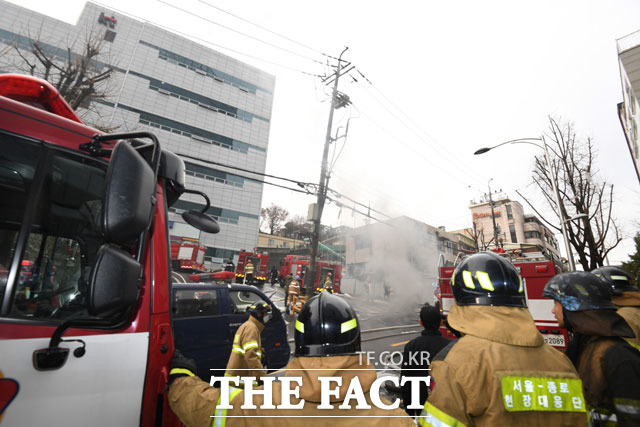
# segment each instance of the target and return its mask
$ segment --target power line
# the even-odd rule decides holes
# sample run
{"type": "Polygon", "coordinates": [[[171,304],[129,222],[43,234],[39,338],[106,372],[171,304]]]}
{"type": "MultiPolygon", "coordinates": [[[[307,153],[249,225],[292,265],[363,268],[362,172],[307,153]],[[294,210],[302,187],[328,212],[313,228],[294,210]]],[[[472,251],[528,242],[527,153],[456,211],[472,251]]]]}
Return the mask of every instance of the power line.
{"type": "Polygon", "coordinates": [[[147,19],[115,8],[111,6],[94,1],[96,4],[114,11],[131,17],[141,21],[149,23],[163,29],[200,42],[221,49],[266,63],[295,72],[314,77],[323,77],[321,75],[309,72],[293,67],[269,60],[250,54],[224,46],[179,30],[151,21],[147,19]]]}
{"type": "Polygon", "coordinates": [[[197,18],[218,26],[251,39],[259,42],[273,47],[302,58],[319,64],[324,65],[323,62],[305,55],[301,54],[277,45],[253,36],[219,23],[212,20],[199,15],[162,0],[156,0],[159,2],[197,18]]]}
{"type": "MultiPolygon", "coordinates": [[[[354,80],[366,93],[378,103],[404,126],[408,130],[424,143],[444,156],[449,158],[455,165],[459,160],[459,158],[449,151],[432,136],[425,131],[417,124],[399,107],[387,97],[367,78],[360,72],[362,71],[356,69],[360,76],[370,84],[384,99],[387,103],[391,105],[399,112],[417,129],[429,138],[434,144],[429,144],[422,136],[417,133],[415,129],[408,125],[406,121],[394,112],[384,103],[380,101],[377,97],[373,96],[359,80],[355,79],[354,80]]],[[[473,179],[476,179],[479,174],[474,175],[470,174],[467,170],[459,166],[456,166],[464,173],[473,179]]]]}
{"type": "Polygon", "coordinates": [[[278,179],[294,183],[302,188],[309,187],[314,187],[316,184],[303,182],[295,180],[289,178],[281,177],[261,172],[258,172],[246,169],[240,167],[203,159],[186,154],[182,153],[175,153],[182,157],[203,162],[204,163],[220,166],[245,172],[263,176],[271,178],[278,179]]]}
{"type": "Polygon", "coordinates": [[[202,0],[197,0],[201,3],[209,7],[213,8],[231,16],[244,22],[248,23],[257,27],[272,34],[282,38],[298,45],[305,48],[318,53],[328,58],[337,59],[336,57],[327,54],[323,52],[288,37],[281,34],[275,32],[267,28],[227,11],[219,7],[213,5],[207,2],[202,0]]]}

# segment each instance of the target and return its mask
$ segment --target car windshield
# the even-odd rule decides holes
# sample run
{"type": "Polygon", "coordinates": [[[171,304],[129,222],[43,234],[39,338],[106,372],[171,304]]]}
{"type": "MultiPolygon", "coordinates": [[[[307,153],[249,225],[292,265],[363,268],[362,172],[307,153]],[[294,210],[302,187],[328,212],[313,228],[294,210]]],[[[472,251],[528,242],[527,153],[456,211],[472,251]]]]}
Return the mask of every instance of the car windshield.
{"type": "Polygon", "coordinates": [[[99,248],[103,242],[100,221],[105,184],[106,164],[91,158],[76,155],[13,135],[0,133],[0,297],[3,316],[48,320],[62,320],[89,317],[87,311],[87,291],[90,269],[99,248]]]}

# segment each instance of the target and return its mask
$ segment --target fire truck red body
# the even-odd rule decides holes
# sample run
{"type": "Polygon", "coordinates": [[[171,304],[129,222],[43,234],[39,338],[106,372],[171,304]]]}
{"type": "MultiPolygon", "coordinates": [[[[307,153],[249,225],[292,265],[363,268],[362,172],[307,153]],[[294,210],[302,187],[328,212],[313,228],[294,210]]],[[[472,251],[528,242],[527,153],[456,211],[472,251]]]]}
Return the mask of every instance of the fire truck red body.
{"type": "MultiPolygon", "coordinates": [[[[564,351],[568,342],[567,330],[559,326],[552,313],[553,301],[542,296],[543,289],[550,278],[561,272],[552,261],[542,258],[515,258],[511,260],[520,273],[524,283],[528,309],[531,313],[538,329],[548,344],[554,347],[564,351]]],[[[451,277],[455,268],[454,266],[439,267],[439,274],[437,294],[441,311],[446,317],[454,300],[450,283],[451,277]]],[[[450,338],[455,338],[447,329],[442,327],[443,334],[450,338]]]]}
{"type": "Polygon", "coordinates": [[[238,255],[238,260],[235,273],[236,283],[263,285],[267,279],[268,275],[268,266],[269,258],[268,254],[255,252],[240,251],[238,255]],[[251,280],[252,283],[246,283],[245,276],[245,267],[248,263],[249,259],[254,266],[253,277],[251,280]]]}
{"type": "MultiPolygon", "coordinates": [[[[283,287],[288,274],[292,274],[293,276],[298,275],[301,279],[301,286],[304,286],[310,262],[309,258],[305,256],[291,255],[287,255],[281,261],[279,272],[279,282],[283,287]]],[[[335,263],[325,260],[321,260],[316,262],[315,276],[313,286],[314,289],[323,288],[329,273],[331,274],[333,288],[335,293],[340,293],[342,265],[339,263],[335,263]]]]}
{"type": "Polygon", "coordinates": [[[184,163],[174,154],[163,151],[154,135],[147,133],[105,135],[85,125],[51,85],[33,77],[6,74],[0,76],[0,194],[0,236],[2,240],[0,290],[0,418],[5,426],[24,425],[109,426],[113,425],[174,426],[180,423],[170,409],[165,393],[174,345],[171,323],[169,238],[166,212],[184,190],[184,163]]]}
{"type": "Polygon", "coordinates": [[[204,258],[205,260],[206,247],[200,245],[196,242],[183,241],[179,242],[171,242],[171,251],[172,269],[177,271],[198,272],[205,272],[204,258]]]}

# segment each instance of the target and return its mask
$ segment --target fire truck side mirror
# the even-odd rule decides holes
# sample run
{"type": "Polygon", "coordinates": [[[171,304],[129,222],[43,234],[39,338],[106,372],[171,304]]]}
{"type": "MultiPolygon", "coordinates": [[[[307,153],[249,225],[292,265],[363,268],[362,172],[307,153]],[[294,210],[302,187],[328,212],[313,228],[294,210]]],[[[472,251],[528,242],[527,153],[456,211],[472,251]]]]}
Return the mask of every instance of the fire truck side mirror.
{"type": "Polygon", "coordinates": [[[99,250],[95,264],[92,269],[89,288],[89,301],[88,310],[90,315],[101,317],[108,317],[122,312],[134,306],[137,302],[141,281],[142,266],[130,254],[118,248],[105,244],[99,250]]]}
{"type": "Polygon", "coordinates": [[[190,225],[199,230],[202,231],[213,234],[217,233],[221,230],[218,222],[207,214],[200,211],[194,210],[189,210],[182,214],[183,219],[190,225]]]}
{"type": "Polygon", "coordinates": [[[103,229],[106,241],[128,246],[133,244],[149,226],[155,202],[156,181],[154,172],[145,159],[128,143],[121,141],[114,148],[106,175],[106,190],[103,217],[103,229]]]}

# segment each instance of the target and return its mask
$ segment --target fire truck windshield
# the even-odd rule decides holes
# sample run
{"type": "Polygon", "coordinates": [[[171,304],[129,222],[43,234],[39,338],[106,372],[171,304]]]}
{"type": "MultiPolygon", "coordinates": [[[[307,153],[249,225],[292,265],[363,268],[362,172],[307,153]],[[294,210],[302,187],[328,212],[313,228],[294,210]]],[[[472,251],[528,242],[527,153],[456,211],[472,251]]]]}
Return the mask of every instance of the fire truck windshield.
{"type": "Polygon", "coordinates": [[[2,310],[1,316],[42,320],[61,320],[87,318],[87,291],[89,274],[97,252],[103,242],[100,221],[105,184],[106,164],[91,158],[74,154],[12,135],[0,133],[0,298],[2,310]]]}

